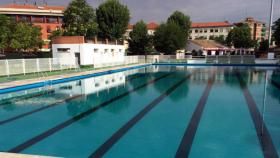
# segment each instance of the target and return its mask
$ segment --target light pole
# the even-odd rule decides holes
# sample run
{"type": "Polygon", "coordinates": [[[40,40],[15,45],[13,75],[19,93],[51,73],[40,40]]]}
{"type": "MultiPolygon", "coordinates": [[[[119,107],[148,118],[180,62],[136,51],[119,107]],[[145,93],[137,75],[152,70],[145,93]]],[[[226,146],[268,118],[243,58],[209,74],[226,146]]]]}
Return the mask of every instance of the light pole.
{"type": "Polygon", "coordinates": [[[269,36],[268,34],[269,38],[268,36],[269,40],[268,38],[269,42],[269,48],[272,42],[271,35],[272,37],[272,30],[273,16],[274,2],[274,0],[271,0],[270,16],[269,31],[269,36]]]}

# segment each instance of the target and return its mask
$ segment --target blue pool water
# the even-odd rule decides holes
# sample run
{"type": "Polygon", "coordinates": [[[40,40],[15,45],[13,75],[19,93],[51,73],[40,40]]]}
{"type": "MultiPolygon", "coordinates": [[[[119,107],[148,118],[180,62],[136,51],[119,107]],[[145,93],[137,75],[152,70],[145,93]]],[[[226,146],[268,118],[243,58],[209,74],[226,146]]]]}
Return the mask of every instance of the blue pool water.
{"type": "Polygon", "coordinates": [[[232,158],[278,158],[280,154],[280,69],[271,67],[227,67],[153,66],[136,69],[54,85],[14,92],[0,95],[0,152],[6,152],[63,157],[89,157],[130,158],[139,157],[143,158],[166,157],[215,158],[219,157],[232,158]]]}

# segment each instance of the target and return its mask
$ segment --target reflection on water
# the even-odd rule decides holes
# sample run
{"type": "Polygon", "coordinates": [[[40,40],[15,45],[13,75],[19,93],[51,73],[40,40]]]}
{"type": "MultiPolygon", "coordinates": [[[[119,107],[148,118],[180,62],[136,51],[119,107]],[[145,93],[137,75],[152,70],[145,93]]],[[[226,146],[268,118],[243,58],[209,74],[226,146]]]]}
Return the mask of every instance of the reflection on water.
{"type": "MultiPolygon", "coordinates": [[[[0,95],[0,107],[8,111],[12,111],[17,106],[31,106],[46,105],[64,100],[70,97],[81,95],[83,96],[69,101],[69,114],[75,115],[75,108],[81,109],[83,108],[87,109],[92,106],[91,102],[99,103],[99,101],[108,98],[119,95],[122,92],[124,92],[131,88],[136,88],[140,84],[137,82],[130,82],[130,80],[141,78],[141,82],[146,83],[150,80],[157,78],[155,74],[169,72],[173,73],[176,72],[176,77],[181,78],[185,76],[189,73],[193,74],[185,84],[185,91],[183,91],[177,95],[172,95],[170,98],[175,102],[183,98],[187,97],[188,93],[189,84],[200,84],[205,85],[212,74],[215,74],[215,84],[222,84],[240,89],[239,83],[235,75],[235,71],[240,72],[244,81],[249,85],[260,85],[265,83],[265,74],[267,74],[268,78],[280,84],[280,73],[279,69],[269,68],[264,69],[260,68],[253,68],[215,67],[191,67],[177,66],[179,67],[171,66],[154,66],[141,69],[138,69],[101,76],[55,85],[38,88],[12,93],[0,95]]],[[[269,83],[267,91],[275,98],[280,101],[279,89],[269,83]]],[[[163,93],[167,87],[157,84],[152,85],[158,92],[163,93]]],[[[111,112],[117,112],[118,108],[111,107],[105,109],[111,112]]],[[[148,91],[144,88],[140,91],[136,91],[139,95],[143,95],[148,91]]],[[[175,80],[169,79],[165,81],[173,84],[175,80]]],[[[124,107],[127,105],[119,105],[124,107]]]]}

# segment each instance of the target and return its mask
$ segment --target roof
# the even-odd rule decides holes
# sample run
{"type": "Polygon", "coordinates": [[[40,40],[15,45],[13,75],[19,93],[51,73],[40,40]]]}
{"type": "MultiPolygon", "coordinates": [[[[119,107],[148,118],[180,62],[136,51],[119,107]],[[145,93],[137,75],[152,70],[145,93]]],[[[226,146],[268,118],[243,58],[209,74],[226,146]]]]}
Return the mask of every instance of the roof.
{"type": "Polygon", "coordinates": [[[229,27],[233,26],[232,24],[227,21],[223,21],[225,22],[207,22],[197,23],[193,23],[191,24],[191,28],[201,28],[216,27],[229,27]]]}
{"type": "Polygon", "coordinates": [[[219,50],[224,49],[222,50],[231,49],[223,45],[212,40],[191,40],[193,41],[189,41],[192,43],[201,47],[203,48],[201,49],[208,50],[219,50]]]}
{"type": "Polygon", "coordinates": [[[58,10],[62,11],[66,9],[65,8],[64,6],[56,6],[42,5],[38,5],[22,4],[8,4],[6,5],[0,5],[0,8],[18,9],[27,9],[42,10],[58,10]]]}
{"type": "MultiPolygon", "coordinates": [[[[150,30],[156,30],[159,26],[160,25],[154,22],[151,22],[147,24],[147,29],[150,30]]],[[[128,29],[132,30],[134,26],[133,24],[129,24],[128,27],[128,29]]]]}
{"type": "Polygon", "coordinates": [[[160,26],[156,23],[152,22],[148,24],[147,25],[148,30],[155,30],[160,26]]]}
{"type": "Polygon", "coordinates": [[[82,36],[57,36],[59,37],[55,37],[52,41],[52,44],[80,44],[85,43],[84,37],[82,36]]]}

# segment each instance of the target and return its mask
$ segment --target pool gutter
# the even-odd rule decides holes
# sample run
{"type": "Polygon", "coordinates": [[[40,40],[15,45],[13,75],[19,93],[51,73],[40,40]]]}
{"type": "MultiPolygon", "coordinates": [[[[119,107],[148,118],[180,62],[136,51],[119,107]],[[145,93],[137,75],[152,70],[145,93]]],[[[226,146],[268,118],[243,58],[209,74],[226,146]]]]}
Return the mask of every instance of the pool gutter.
{"type": "Polygon", "coordinates": [[[199,63],[195,64],[183,63],[155,63],[151,65],[167,66],[215,66],[215,67],[220,66],[224,66],[233,67],[231,66],[238,67],[280,67],[280,65],[276,64],[205,64],[199,63]]]}

